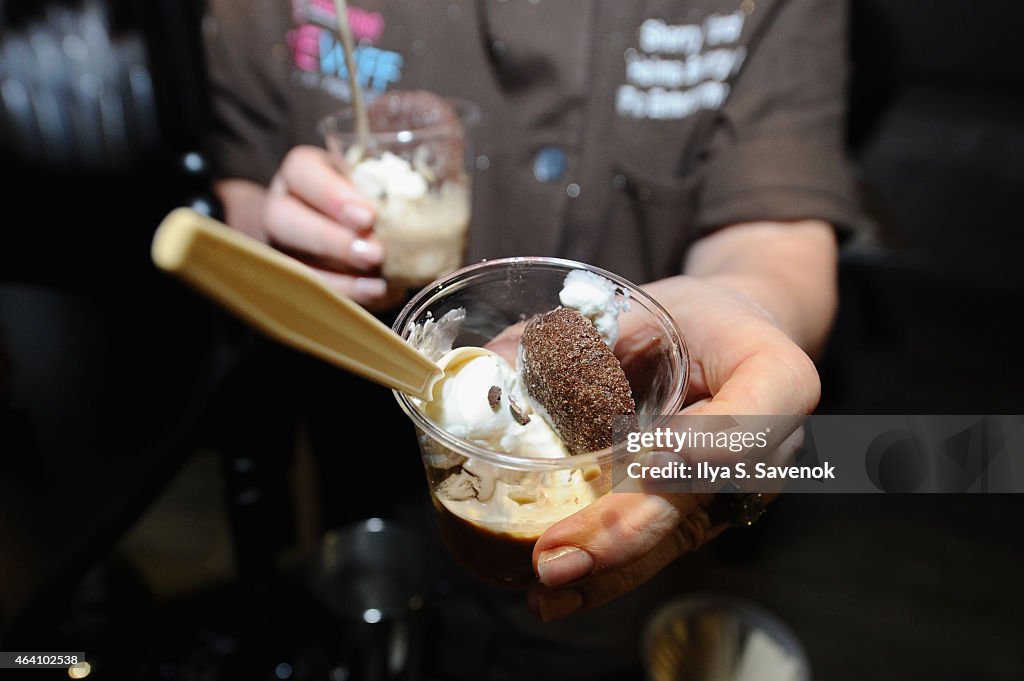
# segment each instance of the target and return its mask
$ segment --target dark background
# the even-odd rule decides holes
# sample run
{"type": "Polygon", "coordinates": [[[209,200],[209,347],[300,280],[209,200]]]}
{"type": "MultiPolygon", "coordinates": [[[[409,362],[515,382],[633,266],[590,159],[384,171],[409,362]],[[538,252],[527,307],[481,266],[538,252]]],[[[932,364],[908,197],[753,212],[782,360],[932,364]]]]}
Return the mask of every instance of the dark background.
{"type": "MultiPolygon", "coordinates": [[[[17,92],[5,88],[1,121],[5,210],[0,240],[0,650],[94,650],[98,678],[239,678],[273,678],[279,662],[315,658],[321,621],[268,557],[302,539],[281,484],[292,462],[243,456],[238,453],[284,451],[292,433],[271,431],[255,443],[238,435],[263,415],[232,410],[242,394],[274,377],[232,372],[229,351],[261,344],[238,325],[150,268],[147,251],[153,228],[171,207],[184,204],[215,211],[199,151],[206,121],[196,2],[103,2],[111,55],[148,67],[154,95],[125,105],[125,127],[53,145],[18,128],[17,92]],[[183,479],[186,470],[204,494],[170,504],[164,531],[149,540],[201,544],[215,518],[222,518],[231,567],[213,587],[179,588],[168,598],[125,552],[125,535],[154,534],[145,523],[183,479]]],[[[841,257],[841,309],[832,341],[822,360],[822,413],[1024,414],[1018,316],[1024,307],[1022,191],[1024,187],[1024,64],[1018,48],[1024,8],[1007,0],[854,0],[849,142],[866,205],[879,223],[877,238],[848,243],[841,257]]],[[[729,534],[683,564],[684,591],[717,590],[746,597],[781,615],[805,645],[816,679],[1018,679],[1022,676],[1019,569],[1024,553],[1017,495],[802,497],[785,498],[747,535],[729,534]]],[[[78,2],[5,2],[1,37],[8,47],[32,25],[56,26],[54,8],[82,9],[78,2]]],[[[438,579],[429,589],[438,602],[460,603],[441,556],[438,579]]],[[[4,82],[16,76],[13,50],[0,65],[4,82]]],[[[130,77],[107,63],[110,84],[130,77]]],[[[163,572],[186,569],[169,559],[163,572]]]]}

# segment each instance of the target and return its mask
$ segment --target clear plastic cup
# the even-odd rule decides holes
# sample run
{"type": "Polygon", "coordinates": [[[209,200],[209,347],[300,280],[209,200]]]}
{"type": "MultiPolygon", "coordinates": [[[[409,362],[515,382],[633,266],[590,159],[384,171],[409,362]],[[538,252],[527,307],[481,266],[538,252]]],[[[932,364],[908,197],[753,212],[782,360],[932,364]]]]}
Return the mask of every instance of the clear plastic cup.
{"type": "Polygon", "coordinates": [[[364,681],[412,681],[419,678],[424,639],[425,609],[431,586],[430,576],[421,559],[425,548],[414,528],[395,521],[370,518],[327,532],[306,566],[306,579],[311,594],[325,616],[317,630],[323,634],[322,663],[333,668],[331,673],[311,678],[349,678],[364,681]]]}
{"type": "Polygon", "coordinates": [[[378,215],[373,230],[385,248],[382,276],[396,285],[410,287],[423,286],[463,265],[468,225],[471,217],[472,172],[475,163],[472,146],[473,133],[480,119],[480,109],[474,104],[465,100],[445,99],[458,117],[458,123],[444,123],[414,129],[374,130],[369,135],[368,148],[359,152],[353,109],[342,109],[321,119],[320,129],[332,162],[376,207],[378,215]]]}
{"type": "MultiPolygon", "coordinates": [[[[516,456],[484,448],[446,433],[424,415],[415,399],[396,391],[399,404],[415,425],[428,483],[443,538],[456,559],[472,573],[489,582],[517,587],[533,582],[532,553],[534,542],[548,527],[612,490],[612,465],[631,457],[623,443],[595,452],[570,457],[546,458],[516,456]],[[466,469],[488,482],[476,497],[461,500],[450,493],[450,477],[466,469]]],[[[453,347],[482,346],[533,315],[555,309],[566,274],[575,269],[589,270],[616,283],[620,296],[629,295],[629,310],[620,315],[621,334],[614,347],[631,386],[638,415],[674,414],[681,409],[688,381],[688,354],[678,327],[664,309],[637,286],[609,272],[581,263],[558,259],[533,257],[492,260],[460,269],[419,292],[401,312],[392,328],[407,340],[418,324],[440,319],[451,310],[464,309],[466,313],[453,347]]],[[[652,425],[656,427],[662,419],[656,416],[652,425]]]]}
{"type": "Polygon", "coordinates": [[[642,640],[642,657],[648,681],[808,681],[811,677],[808,659],[801,642],[785,623],[772,613],[753,603],[727,595],[707,593],[681,596],[660,607],[646,623],[642,640]]]}

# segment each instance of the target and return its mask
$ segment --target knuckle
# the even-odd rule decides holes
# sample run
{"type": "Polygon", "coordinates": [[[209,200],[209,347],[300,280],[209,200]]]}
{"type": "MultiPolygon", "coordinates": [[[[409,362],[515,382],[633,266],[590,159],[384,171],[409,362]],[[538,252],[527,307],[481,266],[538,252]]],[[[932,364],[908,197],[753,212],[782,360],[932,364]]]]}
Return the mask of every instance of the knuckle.
{"type": "Polygon", "coordinates": [[[798,375],[798,379],[803,387],[803,405],[805,413],[808,413],[816,407],[820,399],[821,391],[821,383],[820,376],[814,363],[807,354],[801,352],[801,359],[799,363],[798,375]]]}
{"type": "Polygon", "coordinates": [[[307,145],[300,145],[292,148],[286,153],[282,163],[282,168],[286,170],[294,171],[299,168],[305,167],[305,165],[312,162],[318,157],[317,148],[307,145]]]}
{"type": "Polygon", "coordinates": [[[342,239],[343,230],[332,228],[326,225],[321,225],[312,231],[310,236],[310,240],[312,255],[322,258],[340,261],[345,260],[346,251],[343,246],[342,239]]]}
{"type": "Polygon", "coordinates": [[[625,510],[616,508],[609,510],[604,519],[608,535],[609,545],[616,547],[629,546],[635,546],[639,553],[646,553],[656,542],[652,532],[648,525],[634,522],[625,510]]]}
{"type": "Polygon", "coordinates": [[[308,145],[294,147],[287,152],[280,166],[279,173],[289,193],[293,193],[292,189],[302,186],[307,191],[316,190],[321,167],[326,165],[325,157],[322,150],[308,145]]]}
{"type": "Polygon", "coordinates": [[[287,211],[287,207],[284,201],[279,196],[271,195],[264,201],[262,209],[262,220],[267,231],[271,237],[276,237],[280,226],[286,218],[284,215],[287,211]]]}
{"type": "Polygon", "coordinates": [[[347,197],[338,192],[324,190],[321,200],[324,212],[333,219],[342,214],[344,207],[347,202],[347,197]]]}
{"type": "Polygon", "coordinates": [[[291,178],[293,178],[297,170],[302,167],[306,153],[303,147],[294,147],[287,152],[280,166],[279,173],[286,182],[291,178]]]}
{"type": "Polygon", "coordinates": [[[820,399],[821,391],[821,380],[816,366],[811,358],[801,350],[793,353],[786,360],[786,366],[788,370],[788,381],[791,387],[790,394],[794,396],[794,406],[801,413],[809,413],[815,409],[820,399]]]}

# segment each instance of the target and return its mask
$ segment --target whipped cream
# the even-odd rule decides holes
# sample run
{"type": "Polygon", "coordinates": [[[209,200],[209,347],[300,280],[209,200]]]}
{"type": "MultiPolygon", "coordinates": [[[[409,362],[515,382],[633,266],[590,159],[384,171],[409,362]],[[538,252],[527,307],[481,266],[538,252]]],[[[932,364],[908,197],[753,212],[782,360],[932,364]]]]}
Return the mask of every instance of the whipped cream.
{"type": "MultiPolygon", "coordinates": [[[[540,486],[525,476],[520,480],[507,480],[504,475],[493,479],[493,486],[484,488],[477,496],[452,495],[443,490],[436,491],[436,497],[446,509],[457,516],[494,532],[505,533],[519,538],[536,539],[552,524],[582,509],[598,498],[607,487],[607,480],[596,466],[560,470],[546,474],[549,478],[540,486]]],[[[477,475],[481,462],[473,462],[446,480],[441,486],[453,488],[460,484],[478,485],[487,483],[487,479],[477,475]]]]}
{"type": "Polygon", "coordinates": [[[629,310],[628,293],[624,291],[620,292],[613,282],[592,272],[584,270],[574,270],[566,276],[559,297],[561,304],[565,307],[574,309],[593,322],[597,330],[609,347],[613,346],[618,336],[619,330],[618,318],[620,313],[629,310]]]}

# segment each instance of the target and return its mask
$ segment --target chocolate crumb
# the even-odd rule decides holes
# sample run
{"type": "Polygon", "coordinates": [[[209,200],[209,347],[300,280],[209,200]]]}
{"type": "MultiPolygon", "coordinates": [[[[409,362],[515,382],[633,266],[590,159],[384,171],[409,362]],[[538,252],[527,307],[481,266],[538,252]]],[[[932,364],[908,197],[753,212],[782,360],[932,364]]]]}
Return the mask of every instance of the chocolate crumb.
{"type": "Polygon", "coordinates": [[[480,497],[481,482],[480,478],[463,469],[459,469],[441,482],[436,489],[436,494],[453,501],[463,501],[480,497]]]}
{"type": "Polygon", "coordinates": [[[511,413],[515,421],[521,425],[525,426],[530,420],[530,416],[524,412],[518,403],[510,395],[508,400],[511,413]]]}
{"type": "Polygon", "coordinates": [[[502,391],[500,386],[495,385],[490,387],[487,394],[488,403],[492,411],[496,411],[499,407],[502,391]]]}

